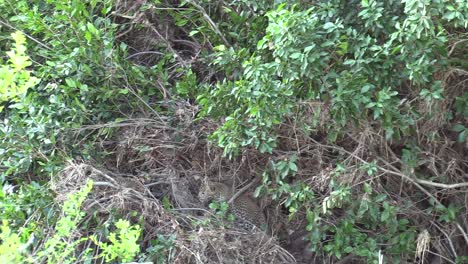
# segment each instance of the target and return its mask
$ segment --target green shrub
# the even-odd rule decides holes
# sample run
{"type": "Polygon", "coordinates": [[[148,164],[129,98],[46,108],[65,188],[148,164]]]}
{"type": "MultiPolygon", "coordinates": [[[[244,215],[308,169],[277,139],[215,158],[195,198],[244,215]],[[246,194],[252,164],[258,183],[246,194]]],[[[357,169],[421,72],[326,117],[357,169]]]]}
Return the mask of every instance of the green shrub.
{"type": "Polygon", "coordinates": [[[23,255],[26,248],[26,244],[22,242],[21,237],[17,234],[12,232],[10,228],[7,220],[2,220],[2,225],[0,228],[0,239],[2,242],[0,245],[0,263],[24,263],[26,257],[23,255]]]}
{"type": "MultiPolygon", "coordinates": [[[[256,195],[269,194],[274,199],[279,201],[289,210],[291,220],[297,212],[306,211],[307,229],[310,233],[306,237],[311,243],[310,249],[315,252],[335,256],[339,259],[349,254],[363,257],[370,263],[378,263],[379,251],[388,258],[396,262],[400,261],[402,256],[415,251],[416,231],[410,224],[409,220],[400,216],[402,209],[390,203],[390,199],[384,194],[376,194],[370,184],[364,184],[364,194],[355,194],[350,187],[332,180],[330,194],[322,199],[318,199],[310,187],[300,181],[293,184],[288,183],[297,171],[295,156],[288,160],[283,160],[273,164],[272,169],[264,173],[262,185],[257,188],[256,195]],[[343,210],[342,217],[334,219],[334,209],[343,210]],[[387,245],[382,249],[381,244],[387,245]],[[358,195],[359,199],[354,198],[358,195]]],[[[369,163],[361,169],[372,175],[376,172],[374,163],[369,163]]],[[[334,172],[335,178],[348,170],[343,165],[338,164],[334,172]]]]}
{"type": "MultiPolygon", "coordinates": [[[[44,248],[39,250],[37,254],[37,259],[46,259],[48,263],[73,263],[78,260],[76,254],[73,254],[79,244],[84,242],[89,238],[82,237],[78,237],[74,234],[77,230],[79,225],[85,214],[81,209],[82,204],[91,190],[94,183],[90,180],[79,192],[69,195],[68,200],[63,203],[61,210],[62,214],[57,221],[54,230],[54,235],[48,238],[44,243],[44,248]]],[[[83,256],[87,257],[91,250],[90,249],[83,252],[83,256]]]]}
{"type": "MultiPolygon", "coordinates": [[[[92,131],[81,132],[77,129],[89,124],[117,121],[122,117],[119,113],[149,100],[149,94],[156,98],[161,95],[156,92],[153,83],[159,72],[133,64],[126,60],[127,46],[116,43],[115,36],[118,26],[110,15],[115,1],[8,1],[0,1],[1,18],[0,45],[3,50],[10,50],[7,60],[1,60],[0,105],[3,109],[0,113],[0,209],[0,218],[8,222],[3,224],[2,235],[13,246],[21,246],[21,253],[2,248],[2,257],[25,262],[42,261],[52,263],[73,263],[79,258],[93,258],[91,247],[77,255],[76,251],[89,237],[81,237],[75,233],[77,229],[94,227],[81,226],[80,220],[85,214],[80,208],[89,188],[72,197],[60,208],[55,205],[53,192],[47,187],[47,182],[63,168],[65,162],[69,157],[88,159],[97,151],[94,140],[101,135],[92,131]],[[14,33],[12,45],[9,30],[18,30],[25,34],[14,33]],[[132,87],[140,88],[134,91],[132,87]]],[[[138,226],[131,226],[126,222],[119,222],[118,231],[112,236],[116,240],[109,243],[102,237],[101,245],[106,248],[106,257],[113,261],[132,258],[140,251],[136,242],[141,231],[138,226]],[[121,236],[129,240],[121,241],[121,236]]],[[[109,129],[102,132],[111,134],[109,129]]]]}
{"type": "MultiPolygon", "coordinates": [[[[3,221],[0,233],[0,262],[29,262],[70,263],[80,261],[131,261],[139,252],[140,227],[123,220],[115,222],[116,229],[107,236],[79,235],[75,230],[86,230],[92,235],[99,227],[85,226],[81,205],[91,189],[91,183],[60,206],[56,206],[46,182],[60,170],[68,157],[89,158],[105,158],[106,152],[96,156],[95,139],[112,134],[112,129],[80,130],[85,125],[119,121],[122,113],[140,112],[142,107],[150,107],[153,113],[167,110],[165,105],[153,110],[149,104],[163,97],[153,83],[164,83],[174,97],[196,99],[202,108],[199,118],[207,116],[224,121],[211,137],[230,158],[248,147],[264,153],[272,153],[279,148],[278,140],[279,128],[287,119],[306,136],[321,130],[332,144],[339,141],[351,129],[365,130],[369,128],[389,141],[403,139],[401,150],[402,172],[411,173],[417,169],[422,148],[411,137],[421,120],[434,115],[432,107],[427,114],[417,106],[444,103],[451,108],[444,118],[454,120],[446,128],[455,132],[460,142],[466,141],[468,130],[462,122],[467,115],[467,93],[458,93],[446,103],[445,80],[439,76],[447,69],[467,66],[464,60],[452,57],[446,47],[468,26],[468,3],[456,0],[354,1],[232,1],[228,3],[212,1],[182,1],[177,8],[155,8],[148,2],[137,12],[148,10],[174,24],[180,34],[202,48],[186,65],[177,54],[166,54],[156,65],[149,67],[135,65],[127,59],[128,46],[115,40],[118,31],[128,25],[119,25],[115,16],[116,1],[0,0],[1,15],[0,46],[8,51],[0,70],[0,217],[3,221]],[[210,69],[198,65],[211,61],[210,69]],[[317,106],[309,117],[311,103],[317,106]],[[93,247],[79,248],[86,243],[93,247]],[[167,69],[172,62],[176,68],[167,69]]],[[[349,168],[337,162],[328,194],[319,194],[297,176],[299,157],[292,155],[273,162],[264,173],[256,195],[268,195],[287,209],[291,219],[305,213],[312,251],[340,258],[349,254],[360,256],[370,262],[378,262],[379,249],[390,260],[396,262],[409,255],[414,255],[415,230],[403,215],[404,207],[393,204],[391,197],[377,193],[373,188],[381,185],[364,184],[362,190],[337,181],[349,168]]],[[[160,235],[139,259],[163,262],[174,257],[175,236],[160,235]]],[[[440,222],[455,223],[461,208],[456,202],[445,205],[431,205],[440,222]]],[[[378,171],[377,160],[355,165],[361,173],[374,177],[378,171]]],[[[214,203],[209,206],[221,217],[227,217],[227,203],[214,203]]],[[[134,19],[129,27],[147,26],[134,19]]],[[[166,209],[171,208],[170,199],[162,200],[166,209]]]]}
{"type": "Polygon", "coordinates": [[[8,64],[0,68],[0,112],[1,112],[4,106],[1,104],[10,101],[20,101],[28,89],[36,85],[39,80],[33,76],[31,76],[31,71],[26,70],[27,67],[31,65],[31,63],[26,53],[26,48],[25,44],[26,40],[24,36],[21,32],[16,32],[11,34],[11,36],[15,42],[14,47],[11,51],[7,52],[8,58],[8,64]]]}
{"type": "Polygon", "coordinates": [[[140,236],[141,230],[138,225],[134,226],[130,226],[130,222],[123,220],[118,220],[115,224],[117,231],[109,234],[108,238],[110,243],[101,242],[94,236],[90,238],[101,248],[102,252],[100,255],[105,258],[106,262],[110,262],[115,260],[119,260],[124,262],[128,262],[133,260],[138,253],[140,252],[140,248],[137,242],[140,236]]]}
{"type": "MultiPolygon", "coordinates": [[[[423,104],[430,105],[445,99],[443,84],[437,74],[459,63],[448,56],[447,47],[451,31],[467,26],[468,5],[461,1],[422,1],[418,0],[398,1],[318,1],[312,6],[279,4],[276,9],[266,12],[267,23],[256,32],[265,35],[256,43],[256,48],[220,45],[216,47],[212,65],[228,76],[214,85],[207,85],[197,99],[203,107],[201,115],[224,120],[211,137],[230,158],[248,148],[258,149],[261,153],[273,153],[278,147],[277,139],[280,125],[290,121],[304,135],[312,134],[319,129],[326,134],[331,145],[350,129],[384,131],[383,137],[390,142],[407,138],[410,143],[418,121],[433,114],[415,106],[423,104]],[[312,116],[306,110],[310,104],[317,105],[312,116]],[[319,120],[322,111],[326,114],[326,121],[319,120]]],[[[359,255],[371,263],[378,263],[379,251],[393,261],[398,262],[415,251],[416,230],[402,215],[406,209],[393,204],[390,197],[375,192],[372,185],[364,185],[364,195],[350,186],[332,181],[330,193],[322,200],[317,201],[316,193],[300,179],[294,179],[298,169],[295,156],[273,162],[263,175],[262,184],[256,191],[256,195],[267,194],[287,208],[292,219],[298,212],[306,211],[310,241],[315,252],[340,258],[349,254],[359,255]],[[340,208],[344,215],[336,220],[333,213],[335,208],[340,208]]],[[[402,161],[409,170],[418,165],[417,154],[421,151],[416,144],[409,143],[402,151],[402,161]]],[[[377,161],[358,164],[361,171],[372,177],[378,170],[377,161]]],[[[455,98],[455,116],[463,116],[464,100],[460,96],[455,98]]],[[[443,219],[454,219],[457,209],[440,208],[443,219]]],[[[459,141],[465,140],[466,130],[460,123],[452,129],[460,134],[459,141]]],[[[336,163],[336,177],[349,169],[336,163]]]]}
{"type": "MultiPolygon", "coordinates": [[[[31,221],[18,228],[19,221],[13,218],[21,211],[27,213],[27,208],[20,206],[29,202],[25,196],[8,193],[0,196],[2,219],[2,225],[0,235],[2,242],[0,249],[0,260],[4,263],[34,263],[38,262],[55,263],[75,263],[80,261],[103,258],[108,262],[117,261],[123,261],[127,262],[133,260],[140,251],[138,242],[142,229],[137,225],[131,226],[127,220],[118,220],[115,224],[117,229],[99,240],[94,236],[82,236],[78,231],[84,228],[82,220],[85,215],[81,207],[92,188],[94,182],[88,181],[87,185],[77,192],[69,195],[67,200],[61,205],[58,217],[49,217],[49,227],[39,221],[31,221]],[[88,247],[83,249],[84,243],[90,240],[96,244],[97,248],[88,247]],[[8,209],[15,206],[19,207],[13,215],[8,209]],[[93,256],[97,249],[101,250],[99,256],[93,256]],[[46,228],[51,228],[51,232],[46,232],[46,228]],[[109,243],[102,241],[108,239],[109,243]]],[[[34,203],[30,205],[37,208],[38,204],[34,203]]],[[[33,192],[25,192],[29,195],[33,192]]],[[[46,219],[45,215],[40,218],[46,219]]]]}
{"type": "MultiPolygon", "coordinates": [[[[80,156],[86,159],[95,151],[92,142],[97,133],[83,133],[81,137],[87,137],[88,141],[82,141],[82,145],[72,144],[78,133],[74,130],[84,125],[117,120],[122,117],[117,113],[141,104],[141,100],[148,101],[148,95],[161,96],[156,91],[153,82],[157,75],[163,73],[132,64],[126,59],[127,45],[117,45],[114,33],[119,29],[110,16],[114,1],[14,1],[0,1],[2,16],[9,18],[5,22],[9,27],[21,29],[28,34],[30,41],[16,45],[19,50],[14,53],[21,56],[24,66],[29,66],[27,71],[20,71],[24,80],[32,70],[39,81],[32,77],[20,91],[25,95],[15,99],[16,103],[3,111],[0,123],[0,165],[9,168],[0,174],[0,181],[7,177],[15,178],[31,169],[38,175],[47,177],[55,174],[61,167],[67,156],[80,156]],[[24,55],[26,44],[33,64],[24,55]],[[132,87],[140,88],[134,91],[132,87]],[[31,87],[27,91],[24,87],[31,87]]],[[[2,41],[3,46],[8,47],[10,42],[2,41]]],[[[102,133],[112,133],[108,130],[102,133]]]]}
{"type": "Polygon", "coordinates": [[[398,262],[402,261],[401,257],[415,250],[416,246],[416,230],[409,225],[409,220],[398,216],[399,208],[389,203],[388,198],[385,194],[374,194],[370,185],[364,184],[364,190],[365,192],[360,201],[353,201],[349,187],[341,186],[336,186],[329,197],[325,199],[321,207],[318,205],[321,209],[307,212],[308,225],[307,228],[311,232],[309,238],[312,243],[312,250],[317,251],[323,250],[326,253],[335,255],[338,259],[351,253],[364,258],[370,263],[378,263],[379,251],[394,262],[398,262]],[[330,210],[337,207],[345,210],[344,217],[340,218],[336,224],[328,224],[318,220],[330,214],[330,210]],[[324,239],[323,234],[327,234],[334,238],[332,240],[324,239]],[[386,245],[382,251],[382,244],[386,245]]]}
{"type": "MultiPolygon", "coordinates": [[[[240,148],[251,146],[263,152],[271,152],[276,146],[275,127],[287,117],[299,111],[310,101],[322,101],[329,109],[330,121],[326,126],[330,140],[334,141],[347,125],[371,122],[382,127],[386,132],[387,139],[399,138],[413,129],[418,113],[402,101],[405,94],[419,95],[421,100],[438,100],[442,98],[440,82],[434,79],[434,73],[444,68],[449,62],[446,49],[447,33],[444,27],[465,26],[466,20],[459,11],[468,10],[467,5],[453,1],[449,2],[458,10],[455,16],[443,2],[407,1],[402,3],[398,1],[362,1],[359,5],[355,2],[343,5],[341,1],[324,1],[306,11],[297,6],[287,9],[284,4],[266,14],[269,22],[265,30],[265,35],[257,44],[257,50],[251,51],[242,48],[237,50],[223,46],[217,47],[213,65],[227,66],[227,73],[241,71],[236,80],[226,80],[206,89],[198,98],[206,114],[216,117],[225,117],[225,122],[212,136],[227,154],[237,153],[240,148]],[[428,11],[433,18],[429,18],[428,11]]],[[[313,129],[316,122],[309,121],[313,129]]],[[[308,120],[300,116],[298,120],[308,120]]]]}
{"type": "Polygon", "coordinates": [[[172,258],[174,257],[176,252],[175,250],[175,245],[176,235],[172,234],[168,236],[160,235],[157,236],[157,239],[151,241],[151,246],[147,248],[145,253],[140,256],[140,261],[152,261],[157,264],[164,263],[170,263],[172,258]]]}

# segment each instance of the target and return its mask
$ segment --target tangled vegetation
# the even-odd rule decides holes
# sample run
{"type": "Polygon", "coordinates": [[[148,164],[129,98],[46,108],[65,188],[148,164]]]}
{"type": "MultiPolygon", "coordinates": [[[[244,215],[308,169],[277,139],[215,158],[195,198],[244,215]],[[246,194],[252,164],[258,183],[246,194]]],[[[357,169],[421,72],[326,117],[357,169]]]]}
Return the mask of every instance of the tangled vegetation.
{"type": "Polygon", "coordinates": [[[361,0],[301,1],[115,0],[46,0],[0,0],[0,202],[0,263],[121,263],[130,261],[161,263],[463,263],[468,262],[468,53],[468,2],[464,0],[361,0]],[[230,183],[238,189],[245,187],[259,202],[268,219],[268,233],[245,232],[233,226],[228,203],[203,204],[196,198],[203,178],[230,183]]]}

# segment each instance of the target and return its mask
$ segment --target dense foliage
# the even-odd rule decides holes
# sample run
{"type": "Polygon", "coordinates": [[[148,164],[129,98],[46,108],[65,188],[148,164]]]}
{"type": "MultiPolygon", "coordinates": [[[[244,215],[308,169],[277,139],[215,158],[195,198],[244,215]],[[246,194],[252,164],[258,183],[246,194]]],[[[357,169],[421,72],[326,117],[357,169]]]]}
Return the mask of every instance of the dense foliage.
{"type": "MultiPolygon", "coordinates": [[[[69,208],[65,202],[63,212],[54,206],[52,193],[47,189],[47,182],[63,168],[67,159],[78,155],[87,159],[93,150],[92,135],[86,143],[77,145],[76,135],[87,135],[74,130],[85,124],[91,124],[116,118],[112,113],[119,110],[121,103],[127,102],[126,109],[137,100],[130,101],[124,96],[128,91],[123,84],[137,80],[146,82],[142,72],[138,67],[128,64],[123,58],[125,54],[125,47],[115,47],[114,36],[116,26],[107,15],[112,8],[112,1],[75,1],[68,3],[61,1],[1,1],[2,50],[10,50],[2,68],[1,99],[2,107],[0,127],[0,165],[2,169],[0,179],[3,188],[0,192],[1,202],[1,218],[5,225],[1,235],[8,236],[12,230],[20,230],[21,234],[14,242],[21,250],[15,253],[6,245],[2,254],[2,263],[27,261],[32,262],[46,259],[50,263],[72,263],[77,259],[72,253],[77,245],[85,241],[82,237],[73,241],[64,241],[77,226],[80,221],[80,206],[86,195],[81,197],[81,202],[69,201],[74,207],[69,208]],[[20,257],[28,254],[27,249],[35,253],[32,257],[20,257]],[[26,45],[23,33],[28,35],[29,41],[26,45]],[[52,237],[48,237],[48,229],[52,230],[52,237]],[[59,217],[63,213],[67,218],[59,217]]],[[[109,247],[99,242],[106,255],[106,259],[128,258],[109,247]]],[[[121,226],[121,230],[129,230],[128,225],[121,226]]],[[[89,258],[89,253],[83,257],[89,258]]]]}
{"type": "MultiPolygon", "coordinates": [[[[419,246],[433,219],[442,238],[446,227],[462,233],[454,246],[449,240],[451,256],[444,257],[454,263],[463,263],[468,252],[457,249],[468,243],[462,224],[468,208],[465,200],[448,191],[459,188],[466,197],[468,124],[468,45],[468,2],[462,0],[262,1],[111,1],[0,0],[0,64],[0,219],[0,262],[35,262],[62,263],[112,261],[152,260],[158,263],[174,257],[175,236],[159,235],[150,242],[146,241],[142,220],[113,208],[106,218],[85,211],[83,204],[94,187],[90,180],[62,201],[51,189],[69,160],[104,162],[114,158],[112,151],[97,143],[114,137],[126,120],[143,116],[160,121],[178,133],[188,128],[178,118],[181,104],[195,104],[199,106],[194,123],[215,122],[217,127],[206,137],[222,149],[227,161],[249,153],[259,153],[268,159],[259,170],[261,181],[254,195],[273,201],[287,213],[289,221],[304,221],[309,251],[336,260],[352,255],[368,263],[377,263],[384,255],[388,263],[404,262],[413,258],[425,258],[419,246]],[[319,170],[327,186],[319,189],[309,167],[319,170]],[[313,147],[323,152],[316,167],[307,163],[317,158],[313,147]],[[420,212],[421,225],[411,216],[416,207],[420,212]],[[190,46],[197,51],[188,56],[184,45],[190,46]],[[157,38],[148,39],[147,32],[156,32],[157,38]]],[[[211,204],[219,217],[226,214],[227,204],[211,204]]],[[[171,211],[174,205],[165,197],[161,201],[165,211],[171,211]]],[[[138,153],[144,156],[151,148],[141,147],[138,153]]],[[[176,134],[174,146],[181,142],[176,134]]]]}
{"type": "MultiPolygon", "coordinates": [[[[221,66],[228,76],[241,72],[236,80],[227,80],[200,96],[200,102],[208,114],[226,117],[226,122],[213,136],[228,154],[244,146],[253,146],[263,152],[271,152],[275,147],[275,138],[273,128],[287,116],[302,110],[308,102],[319,100],[327,106],[332,121],[326,127],[330,140],[335,141],[349,123],[362,128],[368,124],[381,127],[385,132],[386,139],[398,139],[411,133],[416,119],[425,114],[416,112],[403,98],[431,101],[442,99],[442,88],[440,80],[435,79],[434,73],[442,70],[450,65],[447,50],[447,27],[466,27],[466,20],[462,14],[468,11],[465,3],[458,3],[456,12],[454,6],[441,2],[407,1],[403,4],[399,1],[364,1],[343,6],[342,1],[329,1],[303,11],[297,5],[287,9],[284,4],[266,14],[269,20],[264,37],[251,50],[227,48],[223,45],[218,47],[214,64],[221,66]]],[[[304,129],[311,131],[317,127],[312,117],[302,124],[304,129]]],[[[299,121],[305,120],[299,116],[299,121]]]]}

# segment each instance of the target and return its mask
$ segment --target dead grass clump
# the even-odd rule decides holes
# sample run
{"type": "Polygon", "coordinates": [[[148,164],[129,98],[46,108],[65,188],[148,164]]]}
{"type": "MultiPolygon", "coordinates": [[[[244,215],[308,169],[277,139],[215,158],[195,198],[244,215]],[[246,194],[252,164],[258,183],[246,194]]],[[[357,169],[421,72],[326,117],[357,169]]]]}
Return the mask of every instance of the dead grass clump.
{"type": "MultiPolygon", "coordinates": [[[[190,114],[173,121],[179,124],[176,130],[164,122],[144,119],[125,120],[120,124],[104,124],[102,128],[115,128],[114,137],[95,143],[109,154],[106,159],[93,162],[104,165],[99,169],[88,164],[71,163],[54,182],[53,188],[57,193],[57,199],[64,199],[68,193],[78,190],[88,179],[93,179],[95,185],[85,204],[86,211],[102,213],[104,219],[114,211],[136,223],[140,220],[136,216],[144,218],[144,235],[143,248],[147,247],[150,240],[157,239],[158,235],[175,236],[173,253],[169,257],[167,263],[294,263],[294,258],[280,246],[280,242],[271,237],[252,234],[231,229],[220,229],[219,225],[205,224],[201,229],[199,222],[205,222],[210,216],[198,199],[199,187],[203,178],[207,177],[215,181],[227,182],[239,188],[251,181],[266,163],[266,158],[255,152],[249,152],[235,160],[229,160],[222,157],[222,150],[210,146],[205,136],[215,128],[208,120],[195,124],[186,120],[190,114]]],[[[285,218],[271,200],[263,199],[262,205],[271,209],[268,214],[271,221],[276,224],[276,219],[285,218]]],[[[192,111],[190,107],[186,108],[182,107],[185,113],[192,111]]],[[[249,192],[255,190],[253,185],[249,192]]]]}
{"type": "Polygon", "coordinates": [[[276,240],[260,232],[256,233],[247,233],[234,230],[224,229],[212,229],[206,230],[202,228],[190,232],[189,236],[191,240],[187,242],[190,249],[185,252],[187,262],[179,262],[182,263],[263,263],[295,263],[294,257],[281,247],[276,240]]]}
{"type": "MultiPolygon", "coordinates": [[[[94,187],[83,205],[88,217],[97,213],[101,221],[105,221],[105,216],[111,217],[111,212],[116,210],[123,216],[137,222],[137,217],[142,217],[144,221],[144,243],[156,238],[162,234],[176,236],[175,243],[175,251],[168,260],[171,263],[295,263],[294,257],[281,247],[275,239],[262,233],[249,233],[227,229],[220,229],[210,224],[196,229],[194,218],[184,213],[185,210],[176,210],[183,213],[180,215],[167,212],[161,205],[160,200],[154,198],[148,188],[136,178],[118,174],[96,168],[88,164],[71,163],[54,180],[51,187],[57,194],[57,200],[62,201],[67,199],[68,194],[78,191],[90,179],[94,181],[94,187]]],[[[171,185],[173,198],[178,202],[175,206],[181,206],[185,200],[178,197],[188,190],[187,182],[179,181],[179,183],[171,185]]]]}
{"type": "Polygon", "coordinates": [[[147,187],[142,184],[137,178],[126,175],[121,175],[99,169],[91,165],[82,163],[80,164],[71,162],[52,182],[51,189],[57,193],[56,199],[60,202],[66,199],[69,194],[77,191],[83,187],[88,180],[93,180],[94,184],[92,191],[88,196],[83,205],[84,210],[89,218],[95,215],[99,215],[99,220],[102,224],[117,214],[138,224],[142,219],[145,224],[144,228],[145,234],[144,243],[156,238],[158,234],[170,234],[179,232],[177,221],[168,213],[163,208],[160,201],[154,198],[147,187]]]}

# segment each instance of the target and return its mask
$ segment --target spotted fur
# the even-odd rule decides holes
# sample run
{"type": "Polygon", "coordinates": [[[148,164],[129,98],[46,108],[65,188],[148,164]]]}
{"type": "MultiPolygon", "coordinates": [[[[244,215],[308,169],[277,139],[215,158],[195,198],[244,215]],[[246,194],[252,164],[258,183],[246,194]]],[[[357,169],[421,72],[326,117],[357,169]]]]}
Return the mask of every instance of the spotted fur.
{"type": "MultiPolygon", "coordinates": [[[[248,194],[244,193],[235,199],[229,209],[231,213],[233,213],[235,217],[235,225],[247,230],[251,230],[256,227],[265,230],[267,222],[264,215],[260,207],[256,204],[254,200],[249,197],[248,194]]],[[[202,186],[199,193],[199,199],[205,204],[212,201],[228,201],[235,193],[226,185],[222,183],[206,181],[202,186]]]]}

